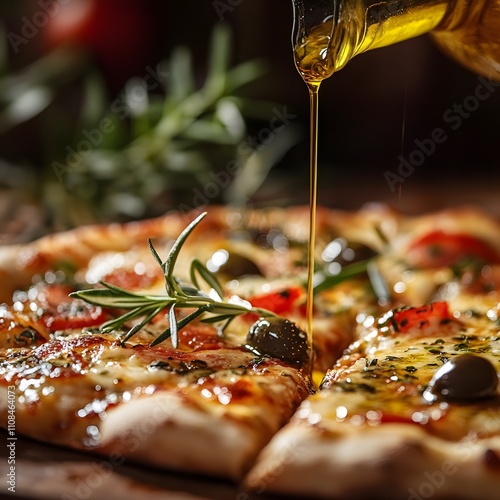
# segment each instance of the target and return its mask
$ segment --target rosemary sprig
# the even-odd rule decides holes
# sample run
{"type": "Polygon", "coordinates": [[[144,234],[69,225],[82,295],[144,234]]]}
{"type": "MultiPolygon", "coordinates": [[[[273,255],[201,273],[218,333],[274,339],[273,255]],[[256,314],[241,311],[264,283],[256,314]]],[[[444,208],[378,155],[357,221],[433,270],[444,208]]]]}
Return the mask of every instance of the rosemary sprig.
{"type": "Polygon", "coordinates": [[[223,288],[216,276],[197,259],[192,260],[190,270],[191,284],[182,284],[173,275],[174,268],[181,249],[188,237],[206,215],[205,211],[187,226],[174,243],[165,261],[162,261],[151,241],[148,242],[152,255],[160,266],[165,279],[166,295],[151,295],[132,292],[105,282],[100,282],[103,288],[77,291],[70,295],[92,304],[111,309],[126,309],[125,313],[104,323],[100,327],[101,333],[109,333],[122,328],[129,320],[142,319],[121,338],[122,345],[147,324],[164,309],[169,308],[169,326],[149,345],[154,346],[171,337],[172,345],[178,348],[178,331],[202,314],[211,314],[200,321],[212,324],[222,322],[221,333],[236,316],[250,312],[256,313],[262,316],[275,316],[273,312],[260,308],[254,308],[243,303],[236,303],[225,301],[223,288]],[[177,318],[177,309],[194,309],[191,313],[179,320],[177,318]],[[214,292],[210,295],[200,289],[200,280],[204,281],[214,292]]]}

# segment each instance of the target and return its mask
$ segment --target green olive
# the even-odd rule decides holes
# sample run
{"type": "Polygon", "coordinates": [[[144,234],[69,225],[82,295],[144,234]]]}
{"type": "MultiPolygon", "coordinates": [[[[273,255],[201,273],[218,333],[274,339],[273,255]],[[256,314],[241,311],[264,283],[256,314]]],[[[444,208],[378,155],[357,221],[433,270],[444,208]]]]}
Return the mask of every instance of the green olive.
{"type": "Polygon", "coordinates": [[[437,370],[425,391],[423,395],[426,400],[430,402],[440,399],[456,402],[467,402],[473,400],[495,397],[497,395],[498,379],[497,371],[491,362],[486,358],[470,354],[464,354],[453,359],[447,362],[437,370]]]}
{"type": "Polygon", "coordinates": [[[210,270],[217,273],[222,274],[229,279],[236,279],[245,276],[250,276],[254,275],[258,276],[262,276],[262,273],[258,266],[249,258],[236,252],[223,249],[220,249],[215,252],[207,264],[210,270]]]}
{"type": "Polygon", "coordinates": [[[308,343],[307,334],[294,323],[287,319],[279,317],[273,317],[271,318],[261,318],[251,326],[247,335],[247,343],[246,347],[257,355],[268,355],[282,360],[294,365],[301,367],[305,367],[310,361],[310,349],[308,343]]]}

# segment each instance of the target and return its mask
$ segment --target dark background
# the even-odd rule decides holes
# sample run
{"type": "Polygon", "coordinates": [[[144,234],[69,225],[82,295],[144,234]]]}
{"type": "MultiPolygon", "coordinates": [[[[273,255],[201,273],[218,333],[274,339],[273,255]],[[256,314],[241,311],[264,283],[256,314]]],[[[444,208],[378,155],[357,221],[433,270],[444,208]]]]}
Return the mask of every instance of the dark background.
{"type": "MultiPolygon", "coordinates": [[[[320,96],[320,202],[342,208],[358,208],[367,202],[382,201],[405,211],[414,212],[466,203],[474,203],[500,213],[499,194],[500,87],[454,132],[442,117],[445,112],[471,95],[480,82],[477,77],[441,54],[427,35],[419,38],[357,56],[349,65],[322,85],[320,96]],[[448,137],[393,193],[383,174],[388,171],[397,173],[399,154],[406,156],[416,148],[415,141],[429,138],[436,127],[445,129],[448,137]]],[[[244,0],[233,6],[222,0],[228,7],[222,18],[233,27],[235,39],[233,57],[235,62],[258,57],[268,61],[268,76],[250,89],[249,94],[283,103],[302,125],[303,138],[273,170],[268,180],[255,197],[255,203],[301,203],[307,201],[308,157],[308,104],[307,89],[294,68],[291,47],[292,9],[290,0],[244,0]]],[[[214,25],[222,21],[213,1],[166,2],[155,0],[98,0],[116,10],[118,3],[123,11],[133,8],[127,19],[111,15],[97,29],[101,34],[93,53],[107,81],[110,98],[118,92],[128,77],[142,74],[144,67],[166,57],[175,45],[184,44],[193,49],[201,77],[205,69],[207,41],[214,25]],[[145,12],[144,18],[134,13],[134,7],[145,12]],[[102,49],[108,39],[113,48],[102,49]]],[[[13,162],[35,165],[40,162],[43,137],[34,120],[0,137],[0,156],[13,162]]],[[[17,53],[9,55],[11,65],[20,66],[46,50],[44,37],[40,36],[17,53]]],[[[4,24],[11,30],[19,29],[22,17],[36,2],[21,1],[14,7],[2,6],[4,24]]]]}

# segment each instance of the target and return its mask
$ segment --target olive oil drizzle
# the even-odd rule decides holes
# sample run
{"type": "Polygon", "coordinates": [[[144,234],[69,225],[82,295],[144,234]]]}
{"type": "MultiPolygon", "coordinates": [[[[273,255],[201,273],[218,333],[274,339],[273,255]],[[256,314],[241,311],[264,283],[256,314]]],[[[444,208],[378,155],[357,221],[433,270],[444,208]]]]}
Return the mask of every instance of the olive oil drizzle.
{"type": "Polygon", "coordinates": [[[307,264],[308,266],[307,291],[307,300],[306,313],[308,342],[311,347],[313,344],[313,323],[314,301],[314,281],[315,264],[314,260],[315,250],[316,229],[317,207],[317,173],[318,143],[318,123],[319,101],[319,94],[320,82],[307,82],[307,86],[309,91],[310,105],[310,176],[309,217],[309,234],[307,264]]]}
{"type": "Polygon", "coordinates": [[[319,27],[308,22],[305,15],[305,6],[301,0],[294,0],[294,24],[292,40],[294,54],[295,66],[309,90],[310,108],[310,164],[309,235],[307,262],[308,266],[307,279],[306,331],[311,352],[313,356],[313,319],[314,305],[313,301],[314,293],[316,220],[317,218],[318,138],[319,92],[321,82],[331,76],[335,70],[335,65],[332,57],[334,53],[331,46],[334,41],[332,34],[334,24],[332,16],[328,16],[319,27]]]}

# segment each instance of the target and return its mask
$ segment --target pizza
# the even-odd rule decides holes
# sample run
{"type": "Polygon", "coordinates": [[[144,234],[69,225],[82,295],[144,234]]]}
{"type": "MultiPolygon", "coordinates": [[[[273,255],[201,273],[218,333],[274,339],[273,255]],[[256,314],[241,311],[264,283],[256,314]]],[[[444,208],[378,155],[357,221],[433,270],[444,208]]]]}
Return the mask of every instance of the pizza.
{"type": "Polygon", "coordinates": [[[498,372],[500,365],[500,343],[497,303],[485,312],[469,316],[466,312],[452,311],[447,302],[435,302],[423,307],[404,307],[389,311],[359,333],[359,337],[325,376],[317,393],[304,401],[290,422],[274,436],[247,479],[249,486],[256,490],[325,498],[497,498],[500,475],[500,406],[498,398],[498,372]]]}
{"type": "Polygon", "coordinates": [[[431,495],[456,498],[493,498],[500,483],[500,418],[497,382],[500,358],[500,227],[497,220],[471,207],[409,217],[381,205],[350,213],[322,208],[318,212],[312,346],[306,335],[308,207],[236,210],[212,206],[205,218],[173,212],[160,218],[132,223],[85,227],[47,236],[26,245],[0,247],[0,415],[8,432],[9,395],[15,391],[16,432],[41,441],[163,468],[229,479],[256,493],[325,498],[427,498],[431,495]]]}

